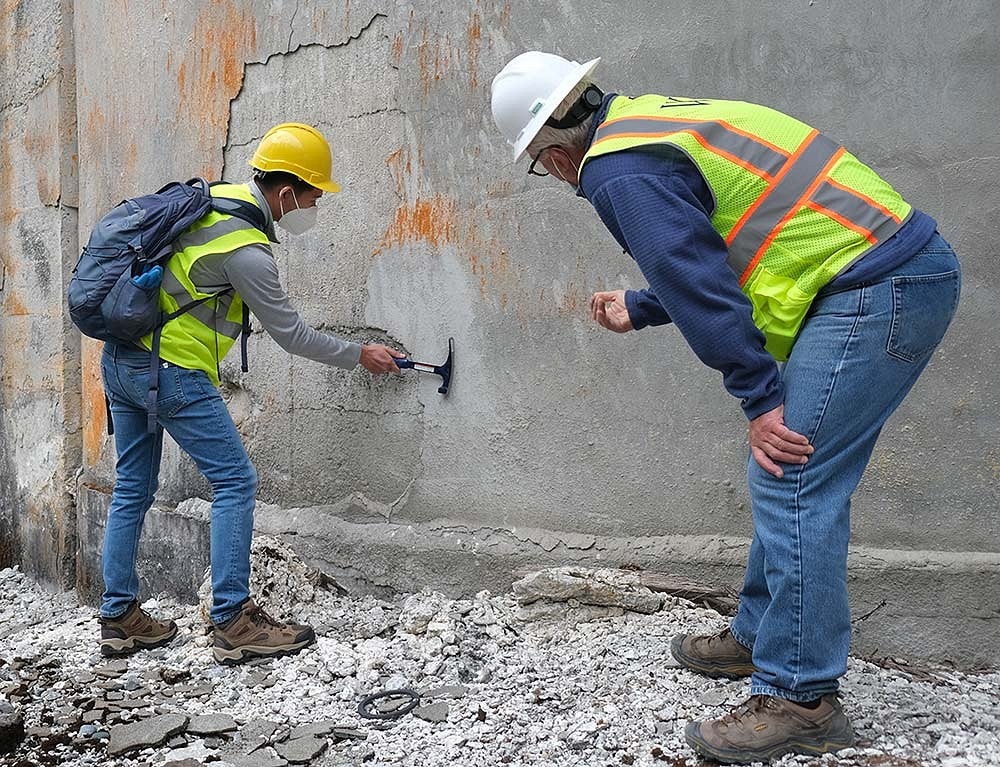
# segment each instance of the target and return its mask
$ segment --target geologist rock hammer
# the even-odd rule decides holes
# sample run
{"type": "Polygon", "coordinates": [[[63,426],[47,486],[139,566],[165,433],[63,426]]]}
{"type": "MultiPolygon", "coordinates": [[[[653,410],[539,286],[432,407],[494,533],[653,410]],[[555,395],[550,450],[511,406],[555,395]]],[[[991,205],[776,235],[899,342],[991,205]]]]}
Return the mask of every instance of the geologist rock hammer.
{"type": "Polygon", "coordinates": [[[418,371],[433,373],[442,377],[442,385],[438,388],[438,392],[444,395],[448,394],[452,376],[454,363],[454,339],[449,337],[448,346],[448,355],[446,361],[440,365],[433,365],[414,361],[408,358],[399,358],[395,359],[395,363],[400,370],[411,368],[418,371]]]}

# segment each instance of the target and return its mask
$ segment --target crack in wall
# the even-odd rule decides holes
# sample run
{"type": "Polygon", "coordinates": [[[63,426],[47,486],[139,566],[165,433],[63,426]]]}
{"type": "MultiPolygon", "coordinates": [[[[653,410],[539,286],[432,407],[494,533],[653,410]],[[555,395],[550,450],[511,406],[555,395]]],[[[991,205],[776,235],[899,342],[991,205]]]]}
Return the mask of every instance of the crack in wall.
{"type": "Polygon", "coordinates": [[[286,46],[291,51],[292,41],[294,34],[294,22],[297,14],[300,8],[300,3],[297,1],[290,20],[289,29],[289,33],[288,42],[286,46]]]}
{"type": "Polygon", "coordinates": [[[294,20],[301,5],[297,2],[290,23],[290,29],[287,50],[270,53],[262,60],[251,60],[244,63],[240,86],[238,91],[229,101],[229,119],[226,126],[226,134],[223,145],[222,167],[220,177],[224,178],[226,170],[226,150],[233,147],[243,147],[259,141],[260,137],[244,143],[236,144],[230,144],[229,137],[232,120],[233,105],[242,97],[247,79],[247,69],[252,66],[266,66],[274,57],[291,55],[303,49],[321,47],[330,50],[344,47],[361,38],[375,23],[379,19],[389,19],[388,15],[381,12],[376,13],[354,34],[349,34],[345,39],[332,43],[314,43],[298,44],[292,47],[292,42],[294,35],[294,20]]]}
{"type": "Polygon", "coordinates": [[[0,105],[0,118],[7,112],[28,107],[32,101],[36,99],[46,88],[53,79],[57,77],[58,72],[52,72],[45,75],[36,82],[32,90],[17,99],[12,99],[0,105]]]}

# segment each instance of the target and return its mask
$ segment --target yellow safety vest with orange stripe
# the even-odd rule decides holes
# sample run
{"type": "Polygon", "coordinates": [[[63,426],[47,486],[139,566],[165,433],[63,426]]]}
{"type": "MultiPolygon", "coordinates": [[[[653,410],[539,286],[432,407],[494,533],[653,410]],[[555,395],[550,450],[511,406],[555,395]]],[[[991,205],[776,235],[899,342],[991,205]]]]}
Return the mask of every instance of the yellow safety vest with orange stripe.
{"type": "MultiPolygon", "coordinates": [[[[243,326],[243,301],[234,290],[205,293],[198,290],[191,279],[190,272],[199,259],[209,255],[227,253],[251,244],[269,245],[267,235],[242,218],[212,210],[186,231],[174,242],[175,252],[167,261],[160,289],[159,304],[161,311],[168,314],[197,299],[212,296],[206,302],[193,307],[162,326],[159,353],[160,358],[184,368],[204,370],[215,385],[219,385],[219,364],[241,333],[243,326]]],[[[210,188],[212,196],[242,200],[260,207],[247,185],[217,184],[210,188]]],[[[153,333],[141,338],[142,345],[150,351],[153,347],[153,333]]]]}
{"type": "Polygon", "coordinates": [[[637,98],[614,97],[579,168],[593,157],[643,146],[665,143],[681,150],[696,164],[711,190],[716,204],[710,221],[728,245],[728,262],[753,306],[753,320],[766,336],[766,348],[778,361],[786,360],[811,304],[820,289],[869,250],[897,232],[913,210],[887,182],[843,148],[808,125],[770,108],[743,102],[644,95],[637,98]]]}

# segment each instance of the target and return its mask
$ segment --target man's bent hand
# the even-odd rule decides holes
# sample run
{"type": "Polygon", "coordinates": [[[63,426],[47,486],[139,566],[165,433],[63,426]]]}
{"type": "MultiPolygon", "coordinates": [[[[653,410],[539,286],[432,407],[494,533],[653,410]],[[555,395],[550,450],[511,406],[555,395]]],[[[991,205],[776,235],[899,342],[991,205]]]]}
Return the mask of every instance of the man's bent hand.
{"type": "Polygon", "coordinates": [[[625,333],[634,329],[625,303],[625,290],[600,291],[593,294],[590,300],[590,307],[592,319],[603,327],[618,333],[625,333]]]}
{"type": "Polygon", "coordinates": [[[783,472],[778,463],[805,464],[814,449],[806,437],[787,428],[783,419],[783,404],[749,421],[749,441],[753,457],[762,468],[779,479],[783,477],[783,472]]]}
{"type": "Polygon", "coordinates": [[[404,358],[405,354],[385,346],[377,344],[362,345],[359,363],[373,374],[390,373],[400,373],[399,369],[394,362],[395,358],[404,358]]]}

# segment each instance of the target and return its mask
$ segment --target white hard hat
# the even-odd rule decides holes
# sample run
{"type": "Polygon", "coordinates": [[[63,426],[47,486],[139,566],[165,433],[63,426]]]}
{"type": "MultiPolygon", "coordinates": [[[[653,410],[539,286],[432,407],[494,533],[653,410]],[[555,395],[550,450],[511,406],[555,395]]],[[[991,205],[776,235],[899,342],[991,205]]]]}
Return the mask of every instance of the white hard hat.
{"type": "Polygon", "coordinates": [[[514,58],[493,79],[491,87],[491,104],[494,122],[513,148],[515,161],[520,158],[528,146],[570,91],[592,72],[599,62],[599,57],[583,64],[552,54],[536,51],[528,51],[514,58]]]}

